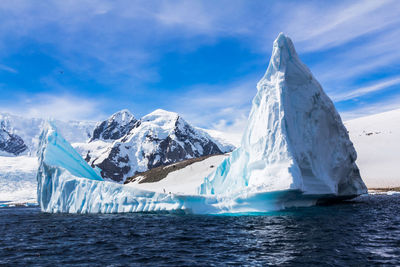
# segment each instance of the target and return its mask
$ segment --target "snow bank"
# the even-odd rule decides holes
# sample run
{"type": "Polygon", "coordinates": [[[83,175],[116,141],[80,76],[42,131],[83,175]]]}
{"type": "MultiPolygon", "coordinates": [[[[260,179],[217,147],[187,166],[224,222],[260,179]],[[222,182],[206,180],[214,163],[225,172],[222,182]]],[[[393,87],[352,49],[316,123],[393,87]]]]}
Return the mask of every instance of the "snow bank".
{"type": "Polygon", "coordinates": [[[199,162],[192,163],[184,168],[169,173],[165,178],[158,182],[150,183],[143,183],[139,184],[140,178],[137,182],[129,183],[125,186],[131,186],[142,189],[147,190],[159,192],[170,192],[185,195],[193,195],[197,194],[198,188],[204,180],[204,178],[226,158],[228,157],[227,153],[222,155],[218,155],[212,156],[199,162]]]}
{"type": "Polygon", "coordinates": [[[368,188],[381,188],[400,187],[400,124],[400,109],[355,119],[344,123],[349,131],[350,137],[358,153],[357,163],[360,168],[361,174],[368,188]]]}
{"type": "Polygon", "coordinates": [[[38,167],[37,157],[19,156],[17,157],[0,157],[0,203],[36,203],[37,196],[36,193],[37,183],[36,178],[36,174],[38,167]]]}

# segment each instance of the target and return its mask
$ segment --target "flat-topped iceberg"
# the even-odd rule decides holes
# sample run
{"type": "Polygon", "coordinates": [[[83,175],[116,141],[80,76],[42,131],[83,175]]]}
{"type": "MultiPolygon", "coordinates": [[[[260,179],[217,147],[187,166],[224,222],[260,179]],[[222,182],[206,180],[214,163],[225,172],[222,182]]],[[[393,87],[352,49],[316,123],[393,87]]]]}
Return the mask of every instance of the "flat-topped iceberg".
{"type": "Polygon", "coordinates": [[[89,166],[67,141],[59,134],[55,126],[50,122],[45,127],[41,135],[38,153],[39,163],[39,167],[37,175],[38,185],[38,202],[42,210],[46,212],[96,213],[127,212],[154,210],[173,210],[180,209],[180,203],[170,195],[155,193],[136,189],[111,182],[103,181],[99,173],[89,166]]]}
{"type": "Polygon", "coordinates": [[[39,159],[38,182],[38,201],[43,211],[50,212],[72,212],[77,213],[98,212],[107,213],[112,212],[181,211],[205,214],[251,212],[266,212],[296,206],[309,206],[321,201],[351,198],[367,192],[355,163],[356,153],[345,128],[332,102],[324,92],[309,70],[300,60],[290,39],[281,33],[275,41],[272,56],[266,74],[257,85],[258,91],[253,103],[247,126],[242,139],[242,144],[209,175],[205,177],[198,189],[198,195],[152,192],[139,189],[130,184],[122,185],[102,180],[98,171],[91,168],[69,144],[58,133],[50,122],[42,134],[38,154],[39,159]]]}

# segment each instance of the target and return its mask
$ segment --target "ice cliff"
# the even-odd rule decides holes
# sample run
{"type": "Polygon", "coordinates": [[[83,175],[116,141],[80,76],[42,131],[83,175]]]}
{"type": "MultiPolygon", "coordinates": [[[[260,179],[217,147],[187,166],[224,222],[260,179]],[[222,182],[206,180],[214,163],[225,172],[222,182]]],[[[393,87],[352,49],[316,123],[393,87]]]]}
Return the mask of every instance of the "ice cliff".
{"type": "Polygon", "coordinates": [[[284,190],[298,190],[305,194],[313,194],[349,197],[361,194],[367,191],[355,162],[357,156],[356,152],[338,113],[329,97],[325,94],[321,86],[308,69],[300,60],[290,39],[281,33],[274,42],[272,56],[267,70],[264,76],[257,85],[258,91],[254,99],[246,128],[243,135],[240,148],[233,152],[231,156],[222,163],[213,174],[207,177],[199,190],[200,194],[233,194],[255,192],[264,192],[284,190]]]}
{"type": "Polygon", "coordinates": [[[130,185],[122,185],[102,180],[98,172],[91,168],[71,146],[59,135],[55,127],[50,123],[42,133],[38,154],[39,159],[38,182],[38,201],[43,211],[50,212],[131,212],[180,210],[195,213],[222,213],[263,212],[295,206],[309,206],[321,201],[351,198],[366,192],[366,188],[360,177],[358,168],[355,163],[356,153],[345,128],[333,104],[306,66],[299,59],[290,39],[280,33],[274,44],[272,56],[266,73],[257,86],[258,92],[254,100],[247,127],[244,133],[241,146],[217,167],[215,171],[205,178],[198,190],[198,195],[172,194],[159,193],[142,190],[130,185]]]}

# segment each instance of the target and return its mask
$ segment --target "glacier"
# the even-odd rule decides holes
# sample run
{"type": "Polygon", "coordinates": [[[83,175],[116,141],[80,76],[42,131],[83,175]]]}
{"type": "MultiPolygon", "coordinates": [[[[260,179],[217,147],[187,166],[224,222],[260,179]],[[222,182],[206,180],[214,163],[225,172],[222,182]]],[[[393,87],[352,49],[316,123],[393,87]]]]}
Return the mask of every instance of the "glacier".
{"type": "Polygon", "coordinates": [[[198,194],[170,193],[154,192],[137,188],[133,185],[123,185],[102,180],[99,169],[92,169],[60,134],[52,123],[48,123],[41,136],[38,153],[39,167],[37,175],[38,187],[38,202],[43,212],[98,213],[168,211],[180,211],[199,214],[265,212],[293,207],[314,205],[320,202],[351,198],[367,192],[355,162],[357,155],[339,115],[332,102],[306,66],[301,62],[290,39],[281,33],[274,43],[271,59],[266,73],[257,86],[258,91],[254,99],[248,122],[239,148],[234,151],[210,174],[203,181],[197,190],[198,194]]]}

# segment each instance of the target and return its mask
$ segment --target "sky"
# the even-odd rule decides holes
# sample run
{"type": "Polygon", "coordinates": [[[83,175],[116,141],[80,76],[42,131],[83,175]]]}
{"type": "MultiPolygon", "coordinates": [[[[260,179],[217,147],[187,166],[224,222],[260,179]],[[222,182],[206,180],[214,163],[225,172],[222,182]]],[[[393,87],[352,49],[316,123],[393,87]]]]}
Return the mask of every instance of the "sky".
{"type": "Polygon", "coordinates": [[[158,108],[178,112],[185,119],[196,126],[234,133],[242,131],[256,91],[256,85],[266,71],[271,53],[273,41],[281,31],[291,38],[301,59],[311,70],[326,92],[331,97],[344,120],[395,109],[400,107],[400,0],[362,1],[239,1],[235,0],[223,1],[132,1],[68,0],[58,1],[0,0],[0,111],[32,117],[50,117],[65,120],[101,120],[122,109],[128,109],[138,118],[158,108]]]}

